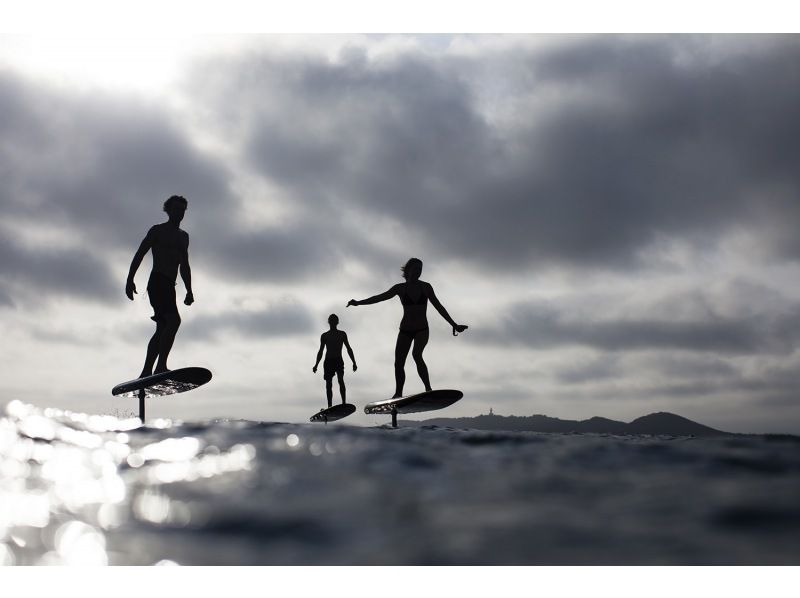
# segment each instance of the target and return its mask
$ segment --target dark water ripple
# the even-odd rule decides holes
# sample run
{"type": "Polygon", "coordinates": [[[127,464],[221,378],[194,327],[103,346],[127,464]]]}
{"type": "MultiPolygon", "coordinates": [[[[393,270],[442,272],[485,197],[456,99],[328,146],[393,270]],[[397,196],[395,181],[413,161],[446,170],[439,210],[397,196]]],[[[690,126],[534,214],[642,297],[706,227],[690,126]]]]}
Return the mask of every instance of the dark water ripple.
{"type": "Polygon", "coordinates": [[[186,423],[158,419],[141,428],[137,421],[35,408],[13,400],[0,418],[0,563],[5,564],[618,564],[800,564],[800,443],[793,437],[698,438],[492,432],[435,427],[387,429],[220,420],[186,423]]]}

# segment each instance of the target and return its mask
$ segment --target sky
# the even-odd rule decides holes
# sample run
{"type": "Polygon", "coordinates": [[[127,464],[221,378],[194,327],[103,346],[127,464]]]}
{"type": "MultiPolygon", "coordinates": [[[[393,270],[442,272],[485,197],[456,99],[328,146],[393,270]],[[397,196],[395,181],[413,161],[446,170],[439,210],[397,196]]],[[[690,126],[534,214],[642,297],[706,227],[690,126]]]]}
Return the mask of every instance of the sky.
{"type": "MultiPolygon", "coordinates": [[[[337,313],[358,359],[359,371],[346,370],[349,400],[360,407],[347,423],[369,426],[384,422],[360,408],[393,394],[393,348],[402,311],[398,301],[346,309],[347,300],[376,294],[401,281],[400,266],[411,256],[424,260],[423,274],[454,319],[470,328],[458,338],[431,307],[427,360],[434,388],[460,388],[466,397],[437,416],[534,415],[579,419],[599,416],[626,421],[664,410],[728,431],[800,433],[800,194],[800,36],[703,34],[307,35],[110,35],[106,34],[0,35],[0,328],[3,332],[0,398],[93,413],[135,413],[135,400],[110,397],[110,388],[139,374],[153,325],[145,291],[151,258],[139,269],[135,302],[123,295],[132,254],[151,225],[166,220],[161,205],[170,194],[182,194],[190,203],[182,226],[189,234],[195,305],[182,306],[183,284],[177,282],[182,321],[169,366],[204,366],[215,378],[201,389],[148,403],[148,416],[187,419],[227,418],[303,422],[325,404],[324,381],[311,371],[328,314],[337,313]]],[[[406,392],[423,390],[409,357],[406,392]]]]}

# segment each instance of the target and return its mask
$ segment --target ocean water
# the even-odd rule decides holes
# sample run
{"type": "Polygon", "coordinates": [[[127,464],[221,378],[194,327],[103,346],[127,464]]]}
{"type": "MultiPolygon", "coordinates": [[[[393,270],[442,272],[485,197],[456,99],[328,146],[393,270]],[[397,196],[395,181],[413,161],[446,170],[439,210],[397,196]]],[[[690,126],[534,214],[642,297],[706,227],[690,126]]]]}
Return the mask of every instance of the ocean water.
{"type": "Polygon", "coordinates": [[[324,425],[222,420],[195,422],[129,420],[43,409],[11,400],[0,414],[0,564],[218,565],[393,564],[403,565],[596,564],[800,564],[800,438],[786,437],[699,438],[493,432],[431,427],[354,427],[342,422],[324,425]]]}

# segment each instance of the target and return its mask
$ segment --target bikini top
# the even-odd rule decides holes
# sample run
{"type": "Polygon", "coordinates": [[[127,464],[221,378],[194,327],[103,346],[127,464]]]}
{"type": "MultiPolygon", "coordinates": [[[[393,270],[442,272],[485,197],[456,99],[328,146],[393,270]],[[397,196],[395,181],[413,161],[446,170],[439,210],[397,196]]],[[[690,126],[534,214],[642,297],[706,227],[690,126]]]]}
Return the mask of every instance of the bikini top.
{"type": "Polygon", "coordinates": [[[419,306],[427,304],[428,298],[424,291],[421,290],[420,295],[416,300],[411,297],[406,290],[406,285],[403,289],[399,295],[402,305],[407,306],[417,305],[419,306]]]}

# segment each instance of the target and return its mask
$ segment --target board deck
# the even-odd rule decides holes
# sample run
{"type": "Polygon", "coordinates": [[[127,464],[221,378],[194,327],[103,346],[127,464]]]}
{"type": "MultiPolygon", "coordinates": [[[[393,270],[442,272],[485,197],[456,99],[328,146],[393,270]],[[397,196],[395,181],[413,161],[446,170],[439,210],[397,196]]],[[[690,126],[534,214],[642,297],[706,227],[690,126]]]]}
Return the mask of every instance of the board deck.
{"type": "Polygon", "coordinates": [[[143,389],[145,398],[181,393],[198,387],[208,382],[212,377],[212,373],[207,369],[199,367],[186,367],[121,383],[112,389],[112,396],[139,397],[143,389]]]}
{"type": "Polygon", "coordinates": [[[321,410],[310,418],[310,422],[322,422],[326,423],[342,419],[354,413],[356,409],[354,405],[350,404],[338,404],[326,409],[321,410]]]}
{"type": "Polygon", "coordinates": [[[462,398],[463,394],[460,390],[446,389],[425,392],[395,399],[389,399],[373,402],[366,405],[364,410],[366,414],[415,413],[441,409],[449,406],[462,398]]]}

